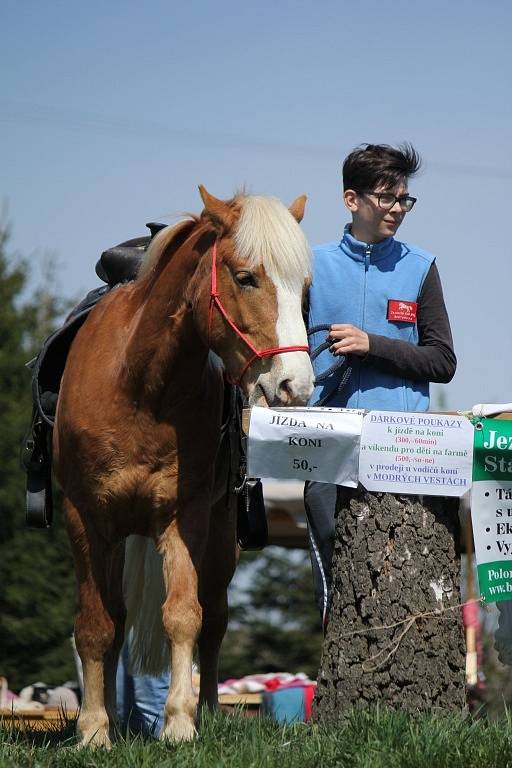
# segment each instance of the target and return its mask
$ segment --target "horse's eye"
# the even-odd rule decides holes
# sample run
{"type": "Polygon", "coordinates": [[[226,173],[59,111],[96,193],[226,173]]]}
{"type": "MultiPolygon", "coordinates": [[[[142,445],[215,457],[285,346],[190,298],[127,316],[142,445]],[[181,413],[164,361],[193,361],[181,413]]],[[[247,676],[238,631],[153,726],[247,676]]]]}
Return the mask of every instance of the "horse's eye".
{"type": "Polygon", "coordinates": [[[257,282],[255,276],[251,272],[245,271],[240,271],[235,274],[235,278],[238,284],[242,287],[257,287],[257,282]]]}

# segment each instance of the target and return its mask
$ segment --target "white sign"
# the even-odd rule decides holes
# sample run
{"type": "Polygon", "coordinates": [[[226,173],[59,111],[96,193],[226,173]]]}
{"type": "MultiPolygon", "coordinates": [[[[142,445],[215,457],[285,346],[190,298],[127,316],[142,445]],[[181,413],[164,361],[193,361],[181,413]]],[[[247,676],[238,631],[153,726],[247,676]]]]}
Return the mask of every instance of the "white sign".
{"type": "MultiPolygon", "coordinates": [[[[510,484],[506,485],[503,481],[488,481],[473,483],[471,502],[476,560],[479,564],[494,561],[512,560],[512,488],[510,484]]],[[[512,562],[508,562],[508,567],[512,568],[512,562]]]]}
{"type": "Polygon", "coordinates": [[[359,480],[366,489],[395,493],[449,496],[461,496],[472,486],[473,427],[469,420],[462,416],[430,413],[413,413],[382,411],[371,411],[364,417],[359,465],[359,480]]]}
{"type": "Polygon", "coordinates": [[[353,487],[358,486],[358,468],[359,448],[363,416],[364,411],[328,408],[296,408],[274,409],[252,407],[248,443],[248,475],[254,477],[290,479],[295,478],[304,480],[333,483],[353,487]]]}
{"type": "Polygon", "coordinates": [[[491,602],[512,599],[512,485],[503,481],[486,481],[474,482],[471,497],[471,509],[477,570],[481,596],[485,602],[491,602]]]}

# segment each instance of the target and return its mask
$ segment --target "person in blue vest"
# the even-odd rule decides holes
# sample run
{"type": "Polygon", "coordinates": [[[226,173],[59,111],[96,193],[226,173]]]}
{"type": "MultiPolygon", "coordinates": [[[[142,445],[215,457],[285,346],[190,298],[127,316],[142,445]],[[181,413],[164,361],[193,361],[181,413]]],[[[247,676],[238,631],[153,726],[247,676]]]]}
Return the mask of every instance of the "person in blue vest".
{"type": "MultiPolygon", "coordinates": [[[[451,332],[435,257],[417,246],[401,242],[394,237],[405,216],[413,209],[417,199],[410,195],[408,182],[419,170],[422,161],[413,146],[406,143],[396,148],[387,145],[365,144],[353,150],[343,163],[343,199],[351,217],[340,240],[313,248],[313,278],[308,297],[307,318],[316,382],[310,405],[402,411],[426,411],[429,407],[429,382],[450,382],[457,368],[451,332]]],[[[306,482],[304,497],[310,536],[310,547],[316,597],[325,627],[328,615],[331,560],[334,547],[335,515],[342,498],[341,488],[329,484],[306,482]]]]}

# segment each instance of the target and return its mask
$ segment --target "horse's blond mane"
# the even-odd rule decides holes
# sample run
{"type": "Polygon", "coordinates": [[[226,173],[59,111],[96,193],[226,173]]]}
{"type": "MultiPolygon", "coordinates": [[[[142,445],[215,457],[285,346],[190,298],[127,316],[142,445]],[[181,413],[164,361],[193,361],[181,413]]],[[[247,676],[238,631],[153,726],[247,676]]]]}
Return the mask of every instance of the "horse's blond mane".
{"type": "Polygon", "coordinates": [[[309,277],[311,272],[311,252],[305,236],[293,216],[280,200],[274,197],[241,195],[236,198],[241,207],[241,215],[235,230],[235,239],[237,254],[250,268],[262,263],[271,278],[295,288],[302,285],[305,278],[309,277]]]}
{"type": "Polygon", "coordinates": [[[144,256],[138,271],[138,279],[142,279],[151,272],[153,268],[157,265],[161,257],[164,252],[178,236],[188,228],[192,228],[198,221],[198,217],[190,214],[186,218],[180,221],[173,226],[168,226],[158,232],[151,242],[144,256]]]}
{"type": "MultiPolygon", "coordinates": [[[[311,255],[308,243],[301,229],[292,215],[279,199],[273,197],[250,195],[241,192],[226,204],[240,207],[240,217],[234,229],[234,237],[237,255],[250,269],[262,263],[271,278],[294,289],[301,285],[311,275],[311,255]]],[[[172,245],[173,241],[193,228],[201,221],[200,217],[190,215],[181,221],[160,231],[152,240],[139,269],[138,278],[143,278],[150,273],[158,263],[163,253],[172,245]]]]}

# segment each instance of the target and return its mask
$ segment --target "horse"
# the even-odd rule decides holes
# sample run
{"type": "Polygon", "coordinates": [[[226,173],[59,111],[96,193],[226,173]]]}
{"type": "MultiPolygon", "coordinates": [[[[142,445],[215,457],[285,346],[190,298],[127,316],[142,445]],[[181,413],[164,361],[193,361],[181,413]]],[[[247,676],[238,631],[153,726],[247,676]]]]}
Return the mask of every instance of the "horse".
{"type": "Polygon", "coordinates": [[[215,466],[218,453],[225,381],[239,385],[251,405],[288,407],[305,404],[312,392],[313,377],[301,307],[310,276],[310,250],[300,226],[307,197],[298,197],[288,209],[275,198],[238,193],[227,202],[216,198],[200,185],[203,212],[164,229],[151,241],[135,281],[117,286],[95,306],[72,343],[61,382],[53,439],[53,466],[64,495],[64,511],[78,585],[78,610],[75,620],[75,644],[83,666],[84,696],[77,724],[78,743],[109,746],[116,733],[115,680],[118,657],[123,642],[126,613],[123,579],[126,537],[153,541],[161,556],[165,595],[159,614],[171,657],[171,682],[165,705],[161,738],[177,741],[192,739],[196,733],[197,702],[192,687],[192,653],[198,643],[200,674],[199,706],[216,707],[218,655],[227,624],[227,589],[237,563],[236,523],[232,504],[225,503],[226,489],[216,490],[215,466]]]}

